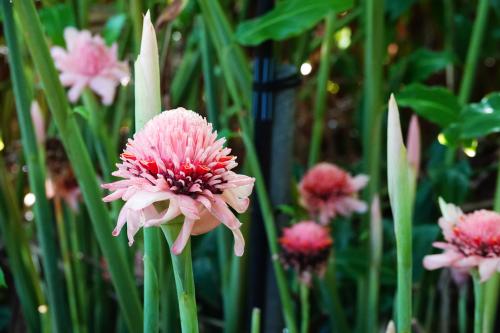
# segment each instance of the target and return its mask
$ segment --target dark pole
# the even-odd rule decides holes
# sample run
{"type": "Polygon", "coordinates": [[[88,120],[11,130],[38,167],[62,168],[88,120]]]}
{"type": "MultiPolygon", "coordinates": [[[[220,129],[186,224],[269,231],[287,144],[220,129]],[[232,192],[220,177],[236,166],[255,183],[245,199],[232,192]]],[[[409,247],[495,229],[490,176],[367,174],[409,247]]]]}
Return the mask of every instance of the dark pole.
{"type": "MultiPolygon", "coordinates": [[[[254,66],[254,87],[252,97],[252,114],[254,122],[254,142],[263,172],[267,188],[269,189],[269,181],[271,165],[272,116],[273,112],[273,92],[265,89],[255,89],[255,87],[271,82],[274,77],[274,65],[272,57],[273,41],[265,41],[256,48],[254,66]]],[[[272,291],[266,283],[270,265],[270,254],[267,242],[262,216],[258,206],[254,206],[252,213],[252,223],[250,229],[250,260],[249,298],[249,307],[246,318],[250,318],[250,313],[254,307],[260,308],[263,315],[262,322],[266,322],[266,314],[270,310],[279,317],[273,320],[277,320],[281,315],[281,310],[266,309],[266,294],[272,291]]],[[[273,0],[257,0],[256,16],[261,16],[273,8],[273,0]]],[[[256,195],[253,201],[257,204],[256,195]]]]}

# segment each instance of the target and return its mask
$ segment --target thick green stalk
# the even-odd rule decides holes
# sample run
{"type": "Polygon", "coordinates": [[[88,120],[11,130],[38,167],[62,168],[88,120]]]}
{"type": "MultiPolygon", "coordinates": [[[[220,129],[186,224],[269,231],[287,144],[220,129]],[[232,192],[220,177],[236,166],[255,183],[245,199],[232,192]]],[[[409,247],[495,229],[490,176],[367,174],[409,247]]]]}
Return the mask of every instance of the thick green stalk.
{"type": "MultiPolygon", "coordinates": [[[[159,56],[156,37],[154,28],[150,19],[150,14],[148,11],[144,18],[142,36],[140,43],[140,52],[134,65],[135,81],[135,127],[136,131],[141,130],[148,121],[161,112],[160,76],[159,63],[159,56]]],[[[159,312],[160,290],[159,278],[161,266],[161,241],[158,228],[144,228],[144,321],[143,326],[144,332],[157,332],[159,328],[159,312]]]]}
{"type": "Polygon", "coordinates": [[[466,59],[465,66],[459,93],[459,101],[462,103],[466,103],[469,101],[476,72],[477,64],[481,50],[481,46],[483,39],[487,21],[489,5],[490,0],[478,0],[477,17],[474,23],[470,42],[466,59]]]}
{"type": "MultiPolygon", "coordinates": [[[[182,333],[198,333],[198,328],[197,309],[195,295],[195,288],[192,268],[191,251],[191,242],[189,241],[180,255],[174,255],[170,250],[177,292],[179,309],[181,321],[181,325],[182,333]]],[[[182,220],[176,219],[160,226],[170,247],[172,246],[182,227],[182,220]]]]}
{"type": "Polygon", "coordinates": [[[17,113],[22,136],[23,150],[29,171],[28,175],[30,186],[36,198],[34,209],[38,240],[42,250],[42,260],[46,277],[49,306],[51,316],[55,331],[60,332],[66,331],[69,320],[66,304],[63,294],[61,273],[57,266],[57,258],[56,239],[52,229],[53,218],[45,192],[45,172],[39,152],[30,113],[31,98],[27,95],[29,90],[24,74],[17,40],[16,31],[12,8],[12,3],[8,0],[1,0],[4,17],[4,32],[9,50],[8,54],[12,83],[15,95],[17,113]]]}
{"type": "Polygon", "coordinates": [[[301,328],[300,332],[302,333],[306,333],[308,332],[309,324],[310,310],[309,297],[309,286],[308,286],[304,283],[300,283],[300,292],[301,314],[301,328]]]}
{"type": "Polygon", "coordinates": [[[134,43],[133,43],[135,51],[134,53],[138,54],[140,49],[141,34],[142,28],[141,21],[142,23],[142,9],[141,2],[143,1],[137,0],[130,0],[129,6],[131,22],[132,22],[133,39],[134,43]]]}
{"type": "Polygon", "coordinates": [[[331,37],[334,32],[334,24],[336,17],[336,12],[330,12],[325,19],[326,28],[324,34],[321,49],[321,56],[319,69],[319,73],[317,79],[316,95],[315,100],[314,117],[310,148],[309,153],[309,167],[311,167],[318,162],[320,154],[322,138],[323,138],[324,125],[325,119],[324,119],[327,101],[327,85],[331,61],[331,50],[333,41],[331,37]]]}
{"type": "Polygon", "coordinates": [[[412,207],[412,198],[410,182],[410,166],[407,159],[406,152],[403,142],[399,117],[399,112],[394,98],[392,94],[389,103],[389,110],[387,130],[387,153],[388,185],[389,194],[394,223],[394,229],[396,238],[397,260],[397,284],[396,307],[397,328],[399,333],[411,333],[412,307],[412,207]]]}
{"type": "Polygon", "coordinates": [[[485,292],[484,283],[481,283],[479,274],[477,270],[473,270],[472,273],[474,289],[474,333],[483,333],[483,327],[484,305],[484,294],[485,292]]]}
{"type": "Polygon", "coordinates": [[[382,91],[381,87],[383,64],[383,54],[384,4],[384,0],[366,0],[364,5],[365,7],[365,24],[364,28],[366,37],[365,41],[364,64],[364,76],[365,80],[364,93],[364,124],[363,133],[365,164],[365,168],[370,177],[370,181],[367,187],[368,194],[367,199],[371,203],[374,193],[379,193],[381,144],[381,126],[383,109],[382,102],[382,91]]]}
{"type": "MultiPolygon", "coordinates": [[[[500,273],[496,272],[485,284],[485,299],[484,310],[483,329],[483,333],[492,333],[494,328],[499,297],[500,295],[500,273]]],[[[494,200],[494,209],[496,212],[500,212],[500,163],[498,163],[496,189],[494,200]]]]}
{"type": "Polygon", "coordinates": [[[251,333],[260,333],[260,318],[261,316],[260,309],[256,308],[254,308],[252,312],[251,327],[251,333]]]}
{"type": "Polygon", "coordinates": [[[111,241],[112,223],[109,218],[109,214],[102,200],[102,195],[94,168],[89,156],[73,114],[70,109],[63,87],[58,79],[58,75],[53,62],[43,34],[41,24],[35,10],[34,3],[30,1],[14,1],[14,7],[21,21],[31,23],[23,25],[25,40],[36,68],[40,76],[41,82],[46,95],[51,113],[61,136],[66,151],[74,171],[90,215],[95,235],[107,262],[113,283],[117,292],[118,302],[125,316],[129,330],[135,332],[141,331],[142,315],[142,310],[132,273],[118,244],[111,241]]]}
{"type": "MultiPolygon", "coordinates": [[[[382,78],[384,46],[383,38],[384,30],[384,0],[365,0],[364,5],[364,27],[365,37],[364,64],[364,77],[365,83],[364,87],[363,116],[363,145],[364,167],[370,178],[368,185],[365,192],[365,198],[367,202],[372,202],[374,195],[380,192],[380,171],[382,148],[381,150],[382,132],[382,117],[383,113],[382,98],[382,89],[381,84],[382,78]]],[[[372,303],[364,301],[363,305],[358,306],[359,311],[357,315],[362,333],[369,329],[368,324],[361,319],[368,317],[369,321],[375,325],[378,323],[378,314],[375,310],[368,308],[372,303]]],[[[376,276],[376,269],[372,269],[368,277],[359,280],[364,285],[368,279],[368,289],[367,293],[373,302],[379,288],[376,276]]],[[[358,284],[358,292],[367,287],[358,284]]]]}

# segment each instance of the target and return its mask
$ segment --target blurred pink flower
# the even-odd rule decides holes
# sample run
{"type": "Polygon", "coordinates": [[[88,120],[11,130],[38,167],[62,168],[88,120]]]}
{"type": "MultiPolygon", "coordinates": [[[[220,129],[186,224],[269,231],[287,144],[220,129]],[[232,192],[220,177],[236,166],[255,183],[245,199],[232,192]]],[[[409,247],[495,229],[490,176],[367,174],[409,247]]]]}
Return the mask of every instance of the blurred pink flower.
{"type": "Polygon", "coordinates": [[[489,279],[495,271],[500,271],[500,214],[492,211],[482,210],[476,211],[472,213],[465,214],[457,207],[452,204],[447,204],[440,198],[440,205],[443,216],[439,219],[439,224],[442,230],[446,242],[434,242],[434,246],[444,250],[442,254],[429,255],[424,258],[423,264],[425,268],[431,270],[444,267],[450,267],[469,271],[474,268],[478,268],[482,283],[489,279]]]}
{"type": "Polygon", "coordinates": [[[309,170],[304,176],[299,185],[300,202],[312,215],[317,216],[322,224],[327,224],[329,220],[337,215],[348,216],[355,212],[362,213],[367,210],[367,204],[357,198],[357,192],[367,184],[369,178],[365,175],[360,175],[353,177],[345,171],[333,164],[323,162],[318,164],[309,170]]]}
{"type": "Polygon", "coordinates": [[[225,138],[217,139],[217,132],[212,131],[212,125],[195,112],[179,108],[171,111],[165,111],[152,119],[128,141],[127,146],[121,156],[122,163],[118,164],[118,169],[112,175],[126,179],[103,185],[107,189],[114,191],[103,200],[112,201],[121,198],[126,201],[119,215],[113,235],[118,235],[123,226],[127,223],[127,233],[130,246],[134,240],[134,236],[141,227],[158,226],[171,220],[180,215],[185,216],[182,229],[172,248],[173,253],[177,254],[181,253],[191,235],[206,233],[222,223],[232,231],[235,239],[234,252],[240,257],[244,251],[244,240],[239,228],[241,224],[229,208],[228,204],[239,213],[246,211],[255,179],[230,171],[237,166],[235,156],[229,155],[231,150],[223,147],[225,138]],[[160,206],[168,201],[168,208],[162,210],[160,206]]]}
{"type": "Polygon", "coordinates": [[[327,227],[318,224],[313,221],[302,221],[282,230],[283,234],[279,241],[282,247],[281,260],[287,266],[296,269],[299,273],[301,280],[305,283],[309,283],[313,272],[321,274],[323,273],[333,242],[327,227]]]}
{"type": "Polygon", "coordinates": [[[60,72],[60,79],[63,85],[71,87],[69,91],[68,96],[71,102],[76,102],[85,88],[88,87],[100,96],[103,104],[107,105],[111,104],[114,98],[116,87],[122,82],[128,81],[129,77],[129,68],[125,62],[119,62],[117,58],[117,47],[116,43],[110,47],[106,46],[104,40],[99,36],[92,36],[90,32],[86,30],[79,31],[72,27],[67,27],[64,32],[64,36],[66,43],[66,49],[56,46],[51,48],[51,53],[57,68],[60,72]]]}

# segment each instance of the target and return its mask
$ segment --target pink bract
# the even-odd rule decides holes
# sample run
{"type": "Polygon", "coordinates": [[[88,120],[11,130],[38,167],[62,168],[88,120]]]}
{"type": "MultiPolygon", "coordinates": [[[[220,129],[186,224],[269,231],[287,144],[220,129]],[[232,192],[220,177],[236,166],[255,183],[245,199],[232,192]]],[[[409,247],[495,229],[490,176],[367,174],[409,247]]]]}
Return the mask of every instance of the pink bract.
{"type": "Polygon", "coordinates": [[[323,273],[333,242],[328,228],[313,221],[301,221],[283,230],[283,234],[279,241],[282,247],[281,260],[286,266],[294,268],[299,274],[301,281],[307,284],[310,284],[312,273],[315,272],[321,275],[323,273]]]}
{"type": "Polygon", "coordinates": [[[425,257],[423,263],[425,268],[431,270],[444,267],[449,267],[469,271],[476,268],[478,269],[482,282],[486,281],[492,276],[495,271],[500,271],[500,214],[492,211],[482,210],[476,211],[472,213],[465,214],[457,207],[451,204],[447,204],[440,200],[441,211],[443,216],[438,220],[446,242],[435,242],[434,246],[444,250],[442,254],[429,255],[425,257]]]}
{"type": "Polygon", "coordinates": [[[109,48],[100,36],[92,36],[90,32],[86,30],[79,31],[71,27],[67,27],[64,32],[64,36],[66,44],[66,49],[56,46],[51,48],[51,53],[55,63],[56,67],[60,72],[60,80],[64,86],[71,87],[68,93],[68,96],[71,102],[76,102],[79,98],[83,90],[88,87],[100,96],[103,104],[107,105],[111,104],[114,98],[117,86],[122,82],[128,81],[129,77],[129,69],[126,63],[118,61],[117,56],[117,47],[116,43],[109,48]]]}
{"type": "Polygon", "coordinates": [[[299,185],[300,203],[314,216],[318,216],[321,223],[326,224],[333,218],[338,215],[349,216],[354,212],[362,213],[367,210],[367,204],[357,198],[357,192],[367,185],[368,179],[367,175],[360,175],[353,177],[345,171],[333,164],[323,162],[318,164],[309,170],[304,176],[299,185]]]}
{"type": "Polygon", "coordinates": [[[240,223],[227,205],[239,213],[246,211],[255,179],[232,171],[237,165],[235,156],[230,155],[231,150],[224,147],[225,138],[217,139],[217,134],[206,120],[195,112],[179,108],[171,111],[165,111],[153,118],[129,140],[121,157],[122,161],[113,175],[124,179],[102,186],[114,192],[103,199],[110,202],[121,198],[126,202],[121,211],[113,235],[118,235],[123,226],[127,223],[127,233],[130,246],[134,240],[134,236],[141,227],[159,226],[183,214],[184,218],[182,229],[172,248],[173,253],[180,254],[191,236],[206,233],[222,223],[232,231],[235,239],[234,252],[240,257],[244,251],[244,240],[240,230],[240,223]]]}

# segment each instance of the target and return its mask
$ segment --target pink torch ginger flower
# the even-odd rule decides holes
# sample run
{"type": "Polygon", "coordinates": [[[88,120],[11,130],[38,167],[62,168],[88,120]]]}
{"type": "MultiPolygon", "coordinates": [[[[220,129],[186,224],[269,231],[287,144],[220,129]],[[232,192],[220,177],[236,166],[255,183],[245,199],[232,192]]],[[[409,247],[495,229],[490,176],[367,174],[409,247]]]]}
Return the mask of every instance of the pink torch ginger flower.
{"type": "Polygon", "coordinates": [[[440,198],[440,205],[443,216],[439,220],[439,224],[442,230],[446,242],[434,242],[434,246],[444,250],[442,254],[429,255],[425,257],[423,263],[425,268],[431,270],[444,267],[449,267],[469,271],[477,267],[482,282],[488,280],[495,271],[500,271],[500,214],[492,211],[482,210],[476,211],[465,215],[459,208],[451,204],[447,204],[440,198]]]}
{"type": "Polygon", "coordinates": [[[126,222],[129,245],[133,244],[134,236],[141,227],[159,226],[183,214],[184,218],[182,229],[172,248],[174,254],[181,253],[191,235],[206,233],[222,223],[232,231],[235,239],[234,252],[240,257],[244,251],[244,240],[239,228],[241,224],[229,208],[228,203],[238,214],[246,211],[255,179],[232,171],[237,165],[235,156],[230,155],[230,149],[223,147],[225,139],[217,139],[217,132],[212,131],[212,125],[195,112],[179,108],[174,110],[164,112],[148,121],[143,128],[130,139],[121,157],[122,162],[112,175],[126,179],[103,185],[103,187],[114,192],[103,199],[107,202],[121,198],[126,201],[119,215],[113,235],[117,236],[126,222]],[[168,200],[168,208],[160,209],[168,200]]]}
{"type": "Polygon", "coordinates": [[[321,274],[324,270],[333,242],[330,236],[328,228],[320,225],[312,221],[302,221],[288,228],[284,228],[282,237],[278,240],[282,247],[281,260],[286,266],[291,267],[298,271],[301,279],[304,283],[309,284],[313,271],[321,274]]]}
{"type": "Polygon", "coordinates": [[[360,175],[353,177],[348,173],[335,165],[323,162],[318,164],[309,170],[304,176],[299,185],[300,203],[313,215],[318,216],[321,223],[325,225],[338,214],[344,216],[350,216],[353,212],[364,213],[367,209],[367,205],[357,198],[357,192],[367,184],[369,178],[365,175],[360,175]]]}
{"type": "Polygon", "coordinates": [[[114,98],[116,87],[122,82],[128,81],[129,77],[129,70],[126,62],[119,62],[117,58],[117,47],[116,43],[109,48],[100,36],[92,36],[88,30],[79,31],[71,27],[67,27],[64,32],[64,36],[67,48],[66,50],[60,47],[52,47],[51,51],[56,67],[60,72],[60,79],[63,85],[71,87],[69,91],[68,96],[71,102],[76,102],[85,88],[88,87],[100,96],[103,104],[110,105],[114,98]]]}

